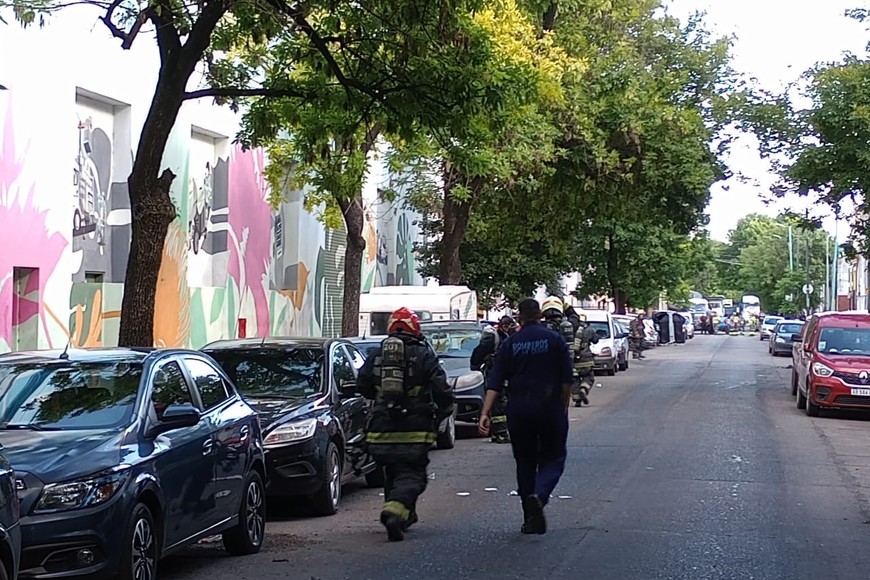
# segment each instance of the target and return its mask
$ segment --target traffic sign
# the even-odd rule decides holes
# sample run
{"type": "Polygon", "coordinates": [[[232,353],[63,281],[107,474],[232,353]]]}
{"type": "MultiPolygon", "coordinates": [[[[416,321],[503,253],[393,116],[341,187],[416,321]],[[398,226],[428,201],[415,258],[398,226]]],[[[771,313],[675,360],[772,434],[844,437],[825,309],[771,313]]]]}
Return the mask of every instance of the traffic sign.
{"type": "Polygon", "coordinates": [[[802,288],[803,293],[807,295],[809,295],[813,294],[814,290],[814,288],[812,284],[805,284],[802,288]]]}

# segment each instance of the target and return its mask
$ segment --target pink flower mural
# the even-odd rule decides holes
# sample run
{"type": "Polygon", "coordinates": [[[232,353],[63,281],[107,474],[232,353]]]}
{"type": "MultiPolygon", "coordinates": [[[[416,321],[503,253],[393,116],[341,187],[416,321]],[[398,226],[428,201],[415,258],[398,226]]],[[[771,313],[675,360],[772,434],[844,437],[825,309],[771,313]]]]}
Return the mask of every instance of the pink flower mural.
{"type": "Polygon", "coordinates": [[[265,160],[263,150],[243,151],[240,146],[235,146],[229,162],[228,191],[229,224],[231,233],[229,273],[238,285],[241,304],[250,296],[256,309],[257,335],[264,336],[269,335],[269,305],[267,296],[269,263],[271,259],[271,234],[272,212],[267,200],[268,188],[263,171],[265,160]]]}
{"type": "Polygon", "coordinates": [[[58,265],[68,241],[59,231],[49,232],[46,223],[48,208],[39,208],[35,200],[35,183],[22,183],[22,175],[26,160],[27,146],[19,153],[17,149],[13,121],[13,105],[8,101],[5,112],[0,152],[0,238],[4,251],[0,252],[0,350],[12,344],[15,326],[30,322],[37,316],[48,336],[44,309],[41,305],[46,283],[58,265]],[[28,276],[16,297],[14,272],[16,268],[39,270],[28,276]],[[14,295],[16,307],[13,315],[13,299],[14,295]]]}

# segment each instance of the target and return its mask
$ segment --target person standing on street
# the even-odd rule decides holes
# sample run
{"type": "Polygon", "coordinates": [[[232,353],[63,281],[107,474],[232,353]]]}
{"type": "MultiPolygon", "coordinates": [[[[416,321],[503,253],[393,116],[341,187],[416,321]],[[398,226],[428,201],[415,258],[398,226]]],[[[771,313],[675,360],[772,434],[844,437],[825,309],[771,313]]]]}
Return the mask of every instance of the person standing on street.
{"type": "Polygon", "coordinates": [[[629,331],[630,329],[630,343],[632,354],[634,359],[642,359],[646,357],[642,353],[644,345],[645,326],[644,325],[644,317],[643,313],[639,313],[635,319],[631,321],[629,331]]]}
{"type": "Polygon", "coordinates": [[[567,343],[560,335],[541,324],[542,309],[536,300],[529,298],[519,303],[520,330],[503,343],[497,354],[494,367],[488,378],[484,405],[479,423],[479,430],[482,435],[488,435],[491,427],[490,412],[506,382],[509,392],[507,418],[517,473],[518,493],[522,501],[524,520],[521,530],[524,534],[546,534],[544,509],[564,470],[567,453],[568,409],[571,399],[572,375],[572,362],[567,343]]]}
{"type": "MultiPolygon", "coordinates": [[[[470,358],[470,370],[483,372],[484,381],[492,369],[499,344],[501,340],[499,331],[492,327],[487,327],[482,330],[480,341],[473,351],[470,358]]],[[[507,403],[507,395],[504,389],[493,405],[491,417],[491,442],[501,444],[510,442],[507,425],[506,409],[507,403]]]]}
{"type": "Polygon", "coordinates": [[[425,342],[417,315],[405,307],[393,312],[388,322],[389,335],[382,343],[380,348],[367,358],[358,375],[357,389],[364,397],[374,400],[366,435],[368,450],[374,461],[383,466],[385,477],[384,493],[385,501],[380,517],[391,541],[402,541],[406,530],[417,521],[416,502],[427,486],[428,451],[436,440],[437,425],[453,413],[454,396],[437,356],[425,342]]]}

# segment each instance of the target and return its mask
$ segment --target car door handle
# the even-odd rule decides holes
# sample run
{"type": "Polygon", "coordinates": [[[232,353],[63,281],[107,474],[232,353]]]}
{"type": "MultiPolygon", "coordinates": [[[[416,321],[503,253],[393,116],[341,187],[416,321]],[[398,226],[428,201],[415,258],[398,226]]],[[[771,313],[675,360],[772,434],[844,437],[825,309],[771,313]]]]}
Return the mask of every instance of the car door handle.
{"type": "Polygon", "coordinates": [[[239,432],[240,436],[240,442],[243,442],[247,440],[250,432],[250,430],[249,426],[245,425],[246,426],[242,426],[239,432]]]}
{"type": "Polygon", "coordinates": [[[203,445],[203,455],[208,455],[212,452],[214,444],[213,440],[209,439],[210,440],[205,441],[203,445]]]}

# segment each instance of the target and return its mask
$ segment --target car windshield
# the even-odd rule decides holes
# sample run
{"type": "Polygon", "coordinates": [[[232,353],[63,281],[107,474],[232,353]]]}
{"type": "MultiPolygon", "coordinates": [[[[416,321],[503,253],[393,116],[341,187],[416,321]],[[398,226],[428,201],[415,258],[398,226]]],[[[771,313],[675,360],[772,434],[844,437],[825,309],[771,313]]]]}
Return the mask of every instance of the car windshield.
{"type": "Polygon", "coordinates": [[[455,327],[443,326],[427,327],[427,325],[421,325],[424,334],[440,358],[470,358],[473,350],[479,344],[481,336],[481,329],[474,327],[455,327]]]}
{"type": "Polygon", "coordinates": [[[293,399],[302,398],[323,392],[323,370],[325,357],[323,348],[304,347],[295,349],[219,350],[207,352],[221,366],[244,396],[267,396],[293,399]]]}
{"type": "Polygon", "coordinates": [[[0,428],[23,427],[72,430],[112,428],[126,425],[132,417],[142,374],[142,363],[127,361],[24,363],[0,365],[0,428]]]}
{"type": "Polygon", "coordinates": [[[600,338],[611,338],[609,324],[605,321],[590,321],[588,323],[589,327],[597,333],[600,338]]]}
{"type": "Polygon", "coordinates": [[[764,320],[763,324],[772,326],[777,324],[782,319],[778,317],[769,317],[764,320]]]}
{"type": "Polygon", "coordinates": [[[870,354],[870,328],[865,329],[857,328],[823,328],[819,336],[818,347],[819,352],[830,354],[859,354],[863,355],[870,354]]]}
{"type": "Polygon", "coordinates": [[[778,326],[777,334],[786,335],[798,334],[802,331],[803,325],[799,323],[783,323],[778,326]]]}

